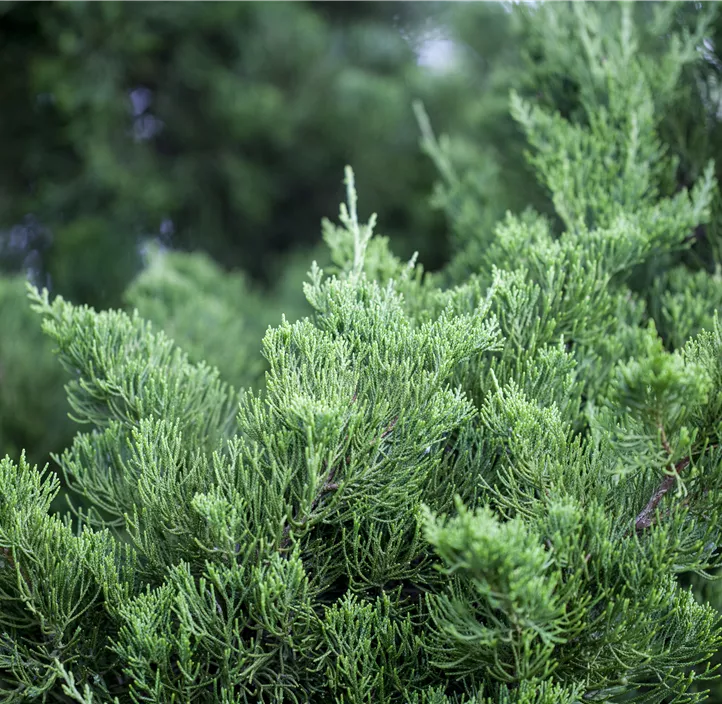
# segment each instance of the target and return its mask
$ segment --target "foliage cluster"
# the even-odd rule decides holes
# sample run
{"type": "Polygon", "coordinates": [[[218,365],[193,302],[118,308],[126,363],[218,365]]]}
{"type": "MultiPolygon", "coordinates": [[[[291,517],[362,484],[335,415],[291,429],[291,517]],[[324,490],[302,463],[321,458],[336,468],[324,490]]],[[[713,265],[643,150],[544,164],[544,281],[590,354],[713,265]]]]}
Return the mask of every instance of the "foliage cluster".
{"type": "MultiPolygon", "coordinates": [[[[722,643],[717,614],[683,585],[687,575],[703,575],[717,566],[722,477],[722,330],[714,314],[719,276],[690,272],[688,254],[701,226],[711,240],[716,185],[711,164],[689,189],[678,187],[679,162],[661,142],[662,118],[703,34],[676,33],[670,23],[666,51],[651,62],[635,51],[636,25],[628,5],[611,21],[605,10],[577,6],[572,16],[584,49],[585,83],[578,112],[567,117],[514,94],[510,111],[528,140],[531,164],[562,226],[531,210],[504,218],[493,230],[472,222],[479,204],[448,139],[438,141],[425,123],[425,144],[444,176],[436,195],[457,234],[458,252],[446,271],[433,276],[391,254],[389,242],[359,220],[352,173],[338,226],[326,221],[323,231],[336,274],[312,267],[305,291],[312,316],[269,328],[262,343],[268,369],[263,391],[238,391],[135,313],[95,310],[33,291],[34,305],[70,379],[67,389],[73,415],[87,428],[58,459],[71,496],[72,520],[48,512],[59,485],[56,475],[7,458],[0,463],[0,585],[4,599],[0,645],[0,690],[5,701],[148,702],[466,702],[700,701],[708,660],[722,643]]],[[[160,260],[156,261],[128,296],[176,329],[197,359],[205,332],[176,318],[194,288],[217,282],[195,312],[234,325],[223,301],[247,295],[242,279],[218,280],[208,261],[160,260]],[[166,298],[147,294],[159,276],[166,298]]],[[[549,6],[551,19],[570,15],[549,6]]]]}
{"type": "Polygon", "coordinates": [[[705,74],[703,43],[714,27],[714,5],[687,22],[684,10],[654,7],[654,42],[634,6],[547,5],[518,15],[518,31],[532,32],[528,19],[544,20],[533,54],[552,94],[570,87],[556,82],[561,71],[577,88],[559,110],[521,91],[511,95],[510,115],[526,140],[529,164],[550,207],[509,212],[493,226],[480,186],[489,180],[488,164],[475,162],[454,138],[437,138],[423,108],[418,108],[424,146],[442,176],[434,196],[453,230],[456,252],[446,269],[430,274],[391,253],[392,240],[374,234],[375,218],[362,222],[351,170],[338,223],[324,222],[323,235],[332,264],[324,270],[314,263],[304,290],[311,314],[270,326],[261,343],[266,367],[263,389],[237,388],[217,370],[244,383],[257,372],[227,346],[254,327],[255,296],[241,276],[221,277],[208,259],[155,251],[150,266],[128,291],[128,300],[169,331],[170,336],[137,313],[95,309],[32,289],[31,298],[68,377],[68,402],[82,430],[57,460],[71,507],[66,515],[49,510],[61,487],[59,475],[7,457],[0,464],[0,697],[6,702],[268,702],[580,704],[587,701],[702,702],[722,639],[719,616],[698,581],[714,576],[722,554],[722,326],[716,313],[722,290],[715,167],[668,141],[675,108],[687,95],[686,76],[705,74]],[[240,297],[250,314],[232,315],[240,297]]]}

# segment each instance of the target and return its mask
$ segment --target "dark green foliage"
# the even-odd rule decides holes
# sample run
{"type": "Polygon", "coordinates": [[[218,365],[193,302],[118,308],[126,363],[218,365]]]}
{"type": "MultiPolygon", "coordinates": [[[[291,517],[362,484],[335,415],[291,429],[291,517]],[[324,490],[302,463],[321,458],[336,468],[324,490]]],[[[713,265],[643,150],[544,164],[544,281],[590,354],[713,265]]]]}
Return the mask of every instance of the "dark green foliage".
{"type": "Polygon", "coordinates": [[[438,220],[424,203],[434,173],[418,150],[411,100],[421,97],[450,119],[463,95],[417,65],[413,45],[404,39],[399,29],[415,26],[418,9],[406,4],[192,3],[177,6],[154,2],[133,5],[111,3],[5,3],[0,25],[4,50],[0,65],[5,104],[14,106],[0,118],[5,144],[0,226],[9,227],[29,216],[30,239],[20,253],[0,252],[5,267],[17,267],[29,250],[38,253],[40,267],[52,277],[53,289],[79,302],[117,306],[125,286],[140,267],[138,247],[147,238],[159,237],[181,250],[204,250],[226,267],[240,268],[268,282],[277,254],[315,241],[319,221],[339,200],[338,174],[346,163],[353,162],[369,202],[384,217],[385,227],[410,252],[419,245],[435,263],[444,255],[444,242],[432,235],[438,220]]]}

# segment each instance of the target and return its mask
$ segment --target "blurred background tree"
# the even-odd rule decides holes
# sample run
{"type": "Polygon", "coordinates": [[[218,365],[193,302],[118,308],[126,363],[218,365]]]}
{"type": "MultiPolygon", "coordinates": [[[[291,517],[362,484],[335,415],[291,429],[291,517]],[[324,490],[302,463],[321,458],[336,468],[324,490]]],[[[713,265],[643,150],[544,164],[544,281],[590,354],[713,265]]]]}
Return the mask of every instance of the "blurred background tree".
{"type": "Polygon", "coordinates": [[[24,276],[0,276],[0,425],[0,456],[7,454],[17,458],[24,449],[29,461],[43,465],[47,462],[51,452],[62,448],[76,430],[68,415],[70,410],[63,386],[68,377],[52,353],[52,346],[38,324],[37,315],[28,308],[24,276]]]}
{"type": "Polygon", "coordinates": [[[104,306],[119,304],[124,287],[140,267],[139,243],[153,237],[178,250],[204,250],[225,268],[241,268],[256,280],[267,284],[278,254],[317,242],[320,218],[334,213],[341,196],[340,175],[346,163],[353,163],[368,206],[378,212],[385,229],[409,255],[417,248],[432,267],[444,261],[445,247],[437,216],[426,207],[425,198],[433,178],[433,168],[418,150],[412,100],[423,98],[443,126],[451,122],[464,95],[443,76],[417,63],[425,10],[415,3],[64,3],[17,3],[4,3],[0,23],[2,94],[5,108],[2,113],[3,159],[0,227],[16,227],[14,250],[3,257],[6,269],[29,263],[65,297],[104,306]]]}
{"type": "Polygon", "coordinates": [[[237,387],[259,386],[265,366],[259,352],[263,336],[268,326],[280,323],[283,315],[292,321],[310,312],[299,294],[308,269],[307,252],[286,258],[282,264],[284,286],[277,285],[262,294],[250,285],[247,277],[241,271],[225,272],[205,253],[189,253],[165,250],[157,245],[149,247],[146,253],[146,265],[125,291],[124,298],[129,308],[136,308],[140,314],[176,341],[195,363],[204,361],[217,368],[224,380],[237,387]]]}

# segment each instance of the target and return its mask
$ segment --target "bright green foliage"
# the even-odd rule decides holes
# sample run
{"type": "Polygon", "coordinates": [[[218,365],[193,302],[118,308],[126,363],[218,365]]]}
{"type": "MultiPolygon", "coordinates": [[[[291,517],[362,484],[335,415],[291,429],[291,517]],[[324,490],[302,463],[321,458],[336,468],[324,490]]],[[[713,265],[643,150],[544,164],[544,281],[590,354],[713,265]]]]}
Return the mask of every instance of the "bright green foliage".
{"type": "MultiPolygon", "coordinates": [[[[250,288],[241,272],[224,272],[203,253],[162,252],[159,248],[151,248],[146,266],[126,290],[125,297],[130,309],[137,308],[142,316],[178,344],[193,362],[204,361],[217,368],[223,380],[235,386],[262,386],[266,366],[260,353],[260,343],[267,326],[281,321],[283,309],[290,319],[300,318],[309,308],[299,306],[300,292],[306,269],[301,270],[296,256],[280,266],[279,285],[262,293],[250,288]]],[[[17,458],[24,447],[31,461],[43,465],[50,460],[51,453],[60,452],[71,442],[75,429],[68,417],[69,408],[63,386],[69,379],[53,358],[51,344],[38,328],[37,319],[28,306],[25,283],[21,277],[0,279],[0,314],[5,332],[0,341],[0,364],[2,371],[0,389],[0,451],[17,458]]]]}
{"type": "MultiPolygon", "coordinates": [[[[708,663],[722,643],[718,612],[687,585],[718,567],[722,506],[722,328],[715,315],[716,298],[692,299],[684,287],[682,252],[691,232],[710,223],[718,190],[710,167],[688,191],[668,187],[673,167],[661,148],[655,95],[669,70],[689,59],[684,38],[668,37],[669,52],[655,62],[627,53],[636,35],[630,11],[587,8],[574,13],[578,37],[597,26],[582,63],[601,76],[578,113],[564,117],[514,96],[511,107],[529,142],[532,163],[564,226],[558,234],[548,219],[531,211],[507,215],[492,232],[473,225],[473,190],[453,179],[454,159],[426,126],[426,147],[445,169],[439,195],[463,245],[448,270],[434,277],[390,254],[388,241],[374,236],[375,219],[360,221],[352,172],[339,224],[323,226],[336,273],[327,275],[314,263],[304,290],[312,315],[269,328],[262,343],[268,369],[263,390],[236,391],[220,380],[218,371],[188,356],[136,314],[99,312],[33,291],[33,302],[72,379],[67,390],[74,415],[87,429],[59,459],[67,484],[82,501],[69,521],[47,513],[59,485],[55,476],[7,459],[0,464],[0,591],[3,595],[0,694],[4,701],[207,703],[275,702],[581,704],[588,701],[698,702],[712,673],[708,663]]],[[[161,274],[169,293],[163,317],[198,288],[204,267],[184,269],[180,260],[161,274]],[[167,277],[190,271],[177,287],[167,277]]]]}

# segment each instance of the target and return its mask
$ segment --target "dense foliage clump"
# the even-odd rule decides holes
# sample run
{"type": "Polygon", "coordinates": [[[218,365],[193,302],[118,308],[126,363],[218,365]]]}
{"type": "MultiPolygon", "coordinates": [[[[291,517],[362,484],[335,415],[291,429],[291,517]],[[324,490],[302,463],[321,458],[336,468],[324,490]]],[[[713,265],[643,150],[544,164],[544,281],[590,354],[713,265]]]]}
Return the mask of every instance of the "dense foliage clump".
{"type": "Polygon", "coordinates": [[[240,336],[229,301],[247,294],[242,278],[223,280],[202,259],[158,258],[128,296],[171,332],[172,338],[135,312],[97,311],[32,288],[32,302],[68,376],[67,397],[81,431],[57,460],[71,505],[66,516],[49,511],[59,489],[59,477],[8,457],[0,463],[0,696],[4,701],[115,702],[370,702],[551,704],[593,701],[702,702],[722,640],[718,614],[698,582],[718,568],[722,498],[722,328],[716,313],[721,294],[715,223],[718,190],[711,161],[687,185],[680,183],[681,160],[663,139],[682,77],[699,63],[705,23],[681,32],[675,13],[660,13],[666,44],[645,49],[630,4],[612,9],[544,7],[549,26],[572,29],[581,46],[575,108],[562,112],[515,92],[509,111],[527,141],[529,163],[554,212],[509,212],[492,228],[477,190],[481,181],[450,139],[437,139],[422,106],[417,108],[425,147],[442,174],[435,196],[454,232],[456,252],[447,269],[433,274],[392,254],[390,240],[374,235],[375,219],[361,220],[352,170],[346,172],[347,197],[338,221],[322,228],[332,267],[312,265],[304,291],[311,314],[269,326],[261,345],[267,369],[261,389],[236,388],[202,357],[242,377],[218,330],[202,328],[209,319],[240,336]]]}

